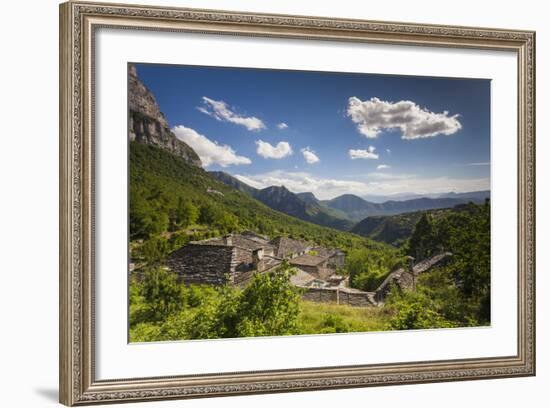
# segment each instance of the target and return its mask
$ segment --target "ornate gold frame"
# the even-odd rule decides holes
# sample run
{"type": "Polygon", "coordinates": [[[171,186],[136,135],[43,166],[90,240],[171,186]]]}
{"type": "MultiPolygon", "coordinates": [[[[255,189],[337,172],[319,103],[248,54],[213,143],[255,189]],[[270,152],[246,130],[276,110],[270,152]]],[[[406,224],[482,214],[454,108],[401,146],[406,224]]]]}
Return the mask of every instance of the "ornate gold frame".
{"type": "Polygon", "coordinates": [[[535,32],[523,31],[310,17],[126,5],[69,2],[60,5],[60,401],[67,405],[293,391],[522,376],[535,375],[535,32]],[[94,204],[93,53],[95,28],[106,26],[120,28],[274,37],[421,45],[514,51],[517,55],[518,71],[518,294],[518,349],[516,355],[490,358],[355,366],[327,367],[231,374],[220,374],[151,378],[118,379],[99,381],[94,377],[94,279],[93,222],[94,204]]]}

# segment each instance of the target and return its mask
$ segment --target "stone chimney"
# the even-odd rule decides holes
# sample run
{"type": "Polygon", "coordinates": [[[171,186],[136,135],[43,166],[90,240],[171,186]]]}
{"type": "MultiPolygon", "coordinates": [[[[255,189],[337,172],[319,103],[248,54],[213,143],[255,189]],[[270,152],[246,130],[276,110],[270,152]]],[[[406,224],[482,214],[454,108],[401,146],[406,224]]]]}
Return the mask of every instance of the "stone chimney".
{"type": "Polygon", "coordinates": [[[264,250],[263,248],[259,248],[255,250],[254,250],[252,255],[253,259],[253,266],[255,270],[261,271],[263,267],[263,262],[262,262],[264,254],[264,250]]]}
{"type": "Polygon", "coordinates": [[[224,245],[228,246],[232,246],[232,236],[233,235],[229,234],[223,237],[223,241],[224,245]]]}

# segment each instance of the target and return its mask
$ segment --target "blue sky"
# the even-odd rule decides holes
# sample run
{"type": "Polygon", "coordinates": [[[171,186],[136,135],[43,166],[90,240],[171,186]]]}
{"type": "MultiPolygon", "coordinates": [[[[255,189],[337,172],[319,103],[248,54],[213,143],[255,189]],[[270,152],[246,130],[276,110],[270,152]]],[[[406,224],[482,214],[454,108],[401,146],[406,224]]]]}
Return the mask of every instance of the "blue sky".
{"type": "Polygon", "coordinates": [[[361,196],[412,193],[429,194],[483,190],[490,187],[490,80],[392,76],[359,74],[136,64],[139,77],[152,92],[177,137],[191,145],[201,157],[206,170],[223,170],[258,188],[281,184],[295,192],[312,191],[319,199],[328,199],[344,193],[352,193],[361,196]]]}

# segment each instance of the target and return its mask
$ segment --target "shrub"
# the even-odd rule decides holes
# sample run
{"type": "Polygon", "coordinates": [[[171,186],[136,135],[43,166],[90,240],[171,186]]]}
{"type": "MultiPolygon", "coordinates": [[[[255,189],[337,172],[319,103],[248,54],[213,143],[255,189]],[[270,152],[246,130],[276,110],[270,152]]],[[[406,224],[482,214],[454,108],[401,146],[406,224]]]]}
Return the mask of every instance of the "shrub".
{"type": "Polygon", "coordinates": [[[144,259],[147,263],[152,264],[158,263],[162,260],[167,256],[169,252],[170,246],[167,239],[162,237],[154,237],[144,242],[141,248],[141,254],[144,259]]]}
{"type": "Polygon", "coordinates": [[[170,314],[181,309],[184,302],[184,293],[181,288],[176,282],[176,277],[174,273],[166,270],[161,267],[152,267],[145,270],[141,289],[144,300],[150,309],[152,314],[152,320],[160,320],[164,319],[170,314]]]}

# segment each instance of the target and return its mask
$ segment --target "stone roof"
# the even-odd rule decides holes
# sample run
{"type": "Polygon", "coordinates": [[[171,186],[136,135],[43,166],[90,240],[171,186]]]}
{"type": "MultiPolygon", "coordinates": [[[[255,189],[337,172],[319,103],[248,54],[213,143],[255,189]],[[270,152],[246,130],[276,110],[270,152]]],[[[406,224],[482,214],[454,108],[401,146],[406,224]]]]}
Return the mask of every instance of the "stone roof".
{"type": "Polygon", "coordinates": [[[197,245],[210,245],[223,246],[224,242],[223,237],[214,237],[216,238],[211,238],[198,241],[191,241],[190,244],[197,245]]]}
{"type": "Polygon", "coordinates": [[[241,233],[241,237],[242,236],[255,241],[267,244],[269,243],[269,238],[266,236],[259,234],[256,233],[252,231],[244,231],[241,233]]]}
{"type": "Polygon", "coordinates": [[[266,240],[262,240],[261,238],[235,234],[232,234],[226,237],[217,237],[203,240],[199,241],[193,241],[192,244],[209,245],[221,245],[237,247],[245,250],[252,251],[262,248],[267,249],[272,249],[275,253],[275,247],[266,240]]]}
{"type": "Polygon", "coordinates": [[[290,277],[290,282],[296,286],[306,286],[311,282],[316,279],[314,276],[300,269],[297,268],[295,269],[296,273],[290,277]]]}
{"type": "Polygon", "coordinates": [[[303,252],[311,246],[306,242],[300,241],[285,237],[280,236],[269,242],[276,248],[276,256],[282,258],[286,258],[293,254],[299,253],[303,252]]]}
{"type": "Polygon", "coordinates": [[[290,264],[300,266],[300,265],[307,266],[316,266],[326,261],[325,257],[316,256],[314,255],[305,254],[298,257],[294,258],[290,260],[290,264]]]}
{"type": "Polygon", "coordinates": [[[262,264],[261,262],[262,267],[260,271],[258,272],[266,272],[279,266],[282,264],[282,260],[278,258],[269,256],[264,256],[262,259],[262,264]]]}
{"type": "Polygon", "coordinates": [[[428,270],[434,266],[444,261],[444,260],[452,255],[450,252],[446,252],[422,261],[413,266],[413,272],[417,275],[424,272],[428,270]]]}

